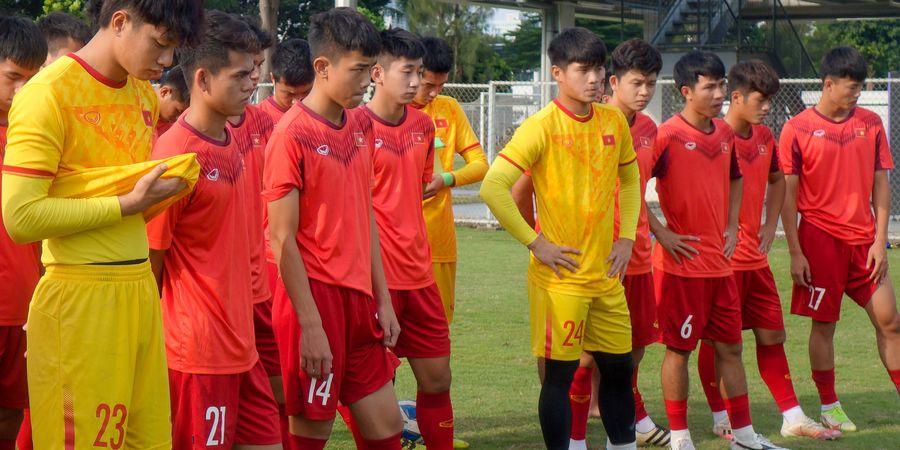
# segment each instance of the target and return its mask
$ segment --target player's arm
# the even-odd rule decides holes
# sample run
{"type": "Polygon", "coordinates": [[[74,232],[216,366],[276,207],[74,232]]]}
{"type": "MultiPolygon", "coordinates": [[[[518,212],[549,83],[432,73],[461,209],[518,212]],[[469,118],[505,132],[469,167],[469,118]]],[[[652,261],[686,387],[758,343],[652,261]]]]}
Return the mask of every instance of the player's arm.
{"type": "Polygon", "coordinates": [[[731,149],[729,199],[728,220],[724,236],[725,240],[723,251],[726,258],[731,258],[737,245],[738,240],[739,220],[741,203],[743,194],[743,180],[742,175],[737,158],[737,151],[733,144],[731,149]]]}
{"type": "Polygon", "coordinates": [[[785,178],[783,172],[777,168],[777,157],[772,158],[777,169],[769,172],[766,196],[766,219],[760,231],[760,245],[758,249],[762,254],[768,254],[774,241],[776,231],[779,217],[784,204],[785,194],[785,178]]]}
{"type": "MultiPolygon", "coordinates": [[[[677,264],[681,264],[681,258],[691,259],[700,252],[688,243],[701,240],[697,236],[683,235],[674,232],[662,223],[648,206],[645,199],[642,200],[647,211],[649,229],[654,235],[657,241],[672,257],[677,264]]],[[[654,166],[650,177],[659,180],[666,176],[668,169],[667,140],[661,132],[657,137],[657,141],[654,148],[654,166]]]]}
{"type": "Polygon", "coordinates": [[[511,194],[521,215],[532,229],[536,227],[534,197],[533,199],[534,190],[532,177],[526,174],[516,181],[511,190],[511,194]]]}
{"type": "Polygon", "coordinates": [[[372,206],[370,204],[370,235],[372,259],[371,264],[373,293],[378,304],[378,320],[384,332],[383,344],[388,347],[395,347],[400,331],[400,327],[394,311],[390,294],[386,281],[380,249],[380,243],[377,224],[372,206]]]}
{"type": "Polygon", "coordinates": [[[781,220],[791,259],[791,276],[794,283],[799,286],[808,288],[811,281],[811,273],[809,264],[799,243],[798,228],[798,207],[797,203],[800,180],[799,176],[802,169],[802,152],[795,138],[795,132],[789,121],[783,128],[779,136],[778,153],[780,163],[785,176],[785,193],[781,216],[781,220]]]}
{"type": "Polygon", "coordinates": [[[301,368],[312,377],[319,377],[330,373],[333,359],[328,340],[323,327],[321,317],[310,289],[309,280],[295,237],[298,229],[300,213],[298,189],[293,189],[284,196],[268,203],[270,242],[279,271],[303,332],[301,336],[301,368]]]}
{"type": "Polygon", "coordinates": [[[642,202],[640,195],[640,173],[636,160],[632,158],[632,161],[619,166],[618,173],[619,189],[618,193],[619,209],[619,237],[614,243],[607,261],[609,268],[607,275],[611,277],[624,276],[632,254],[632,250],[636,234],[636,230],[642,202]]]}
{"type": "Polygon", "coordinates": [[[162,283],[164,271],[164,266],[166,250],[161,250],[149,249],[149,260],[154,277],[157,285],[158,291],[161,295],[162,291],[162,283]]]}
{"type": "Polygon", "coordinates": [[[876,222],[876,233],[875,240],[870,249],[867,259],[867,267],[872,269],[869,279],[881,283],[887,276],[888,267],[887,252],[886,253],[888,225],[890,212],[891,198],[890,185],[887,170],[875,170],[872,197],[872,201],[876,222]]]}

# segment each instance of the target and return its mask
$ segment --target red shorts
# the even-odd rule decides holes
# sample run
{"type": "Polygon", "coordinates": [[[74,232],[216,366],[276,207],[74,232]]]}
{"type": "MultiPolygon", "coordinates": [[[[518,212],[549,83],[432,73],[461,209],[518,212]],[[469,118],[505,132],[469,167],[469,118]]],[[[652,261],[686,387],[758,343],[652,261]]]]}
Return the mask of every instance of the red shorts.
{"type": "Polygon", "coordinates": [[[396,359],[391,357],[383,345],[383,332],[377,320],[377,303],[371,296],[356,290],[332,285],[313,279],[309,279],[310,288],[317,307],[332,355],[332,373],[322,379],[309,377],[301,367],[301,330],[295,311],[282,283],[277,285],[273,309],[273,322],[280,355],[285,394],[285,407],[287,416],[301,415],[309,420],[332,420],[335,416],[338,401],[345,405],[350,405],[377,391],[393,379],[396,359]]]}
{"type": "Polygon", "coordinates": [[[428,287],[414,290],[390,290],[393,306],[399,322],[401,330],[397,344],[393,351],[398,357],[417,358],[430,358],[445,357],[450,355],[450,349],[449,328],[440,294],[436,284],[428,287]]]}
{"type": "MultiPolygon", "coordinates": [[[[259,302],[254,305],[254,326],[256,346],[261,362],[268,376],[281,376],[279,354],[272,324],[272,307],[273,301],[270,299],[264,302],[259,302]]],[[[277,265],[273,263],[267,263],[270,292],[274,293],[276,285],[278,281],[278,272],[277,265]]]]}
{"type": "Polygon", "coordinates": [[[842,298],[845,293],[860,306],[865,307],[871,299],[877,287],[875,282],[868,280],[871,270],[866,268],[868,253],[871,244],[850,245],[805,221],[801,221],[798,232],[799,242],[804,255],[809,263],[812,282],[810,289],[794,285],[790,313],[809,317],[820,322],[835,322],[839,320],[842,298]]]}
{"type": "Polygon", "coordinates": [[[754,270],[735,270],[733,275],[741,305],[742,330],[758,328],[770,330],[784,330],[784,324],[781,303],[773,275],[769,266],[754,270]]]}
{"type": "Polygon", "coordinates": [[[229,449],[236,445],[270,445],[280,443],[281,437],[278,407],[274,399],[268,379],[261,364],[257,363],[250,371],[238,374],[226,375],[193,374],[169,370],[172,414],[173,450],[220,448],[229,449]]]}
{"type": "Polygon", "coordinates": [[[733,276],[710,278],[688,278],[658,271],[653,274],[657,279],[659,297],[658,312],[662,341],[666,345],[677,349],[689,351],[694,350],[699,340],[704,339],[726,343],[738,343],[742,342],[740,304],[733,276]]]}
{"type": "Polygon", "coordinates": [[[631,320],[632,338],[632,347],[643,347],[658,341],[659,337],[659,327],[657,317],[657,307],[653,275],[650,271],[644,274],[625,276],[622,283],[624,287],[631,320]]]}
{"type": "Polygon", "coordinates": [[[26,344],[26,334],[21,325],[0,326],[0,408],[15,409],[23,409],[28,407],[28,393],[26,377],[26,362],[25,358],[26,344]]]}

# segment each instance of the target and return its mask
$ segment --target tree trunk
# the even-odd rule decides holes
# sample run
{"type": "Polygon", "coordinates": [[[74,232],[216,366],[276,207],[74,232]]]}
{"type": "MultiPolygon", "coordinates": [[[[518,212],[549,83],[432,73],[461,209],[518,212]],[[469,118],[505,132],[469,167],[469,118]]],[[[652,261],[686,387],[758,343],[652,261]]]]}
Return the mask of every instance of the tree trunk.
{"type": "MultiPolygon", "coordinates": [[[[278,13],[280,0],[260,0],[259,7],[261,22],[261,27],[266,31],[272,34],[275,38],[276,46],[280,39],[278,32],[278,13]]],[[[271,58],[274,49],[270,48],[265,51],[265,60],[261,68],[260,83],[271,83],[271,58]]],[[[267,86],[260,86],[258,90],[258,94],[257,98],[261,101],[272,94],[272,88],[267,86]]]]}

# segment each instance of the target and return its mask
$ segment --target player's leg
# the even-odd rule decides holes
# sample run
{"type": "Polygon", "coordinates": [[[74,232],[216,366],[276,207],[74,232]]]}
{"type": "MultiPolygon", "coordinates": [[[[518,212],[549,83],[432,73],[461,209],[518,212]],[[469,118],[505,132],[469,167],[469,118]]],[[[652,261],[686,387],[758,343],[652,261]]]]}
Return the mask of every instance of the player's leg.
{"type": "Polygon", "coordinates": [[[455,292],[456,270],[456,262],[432,262],[433,275],[438,288],[445,311],[445,315],[449,324],[453,322],[455,306],[455,292]]]}
{"type": "Polygon", "coordinates": [[[27,387],[25,367],[26,363],[24,355],[26,347],[25,333],[21,326],[0,326],[0,450],[15,450],[17,436],[24,418],[24,410],[28,405],[27,387]]]}
{"type": "Polygon", "coordinates": [[[450,393],[451,380],[450,361],[449,356],[434,358],[407,358],[417,382],[416,415],[420,432],[429,449],[442,450],[448,450],[453,448],[454,424],[453,410],[450,393]]]}
{"type": "Polygon", "coordinates": [[[704,339],[700,344],[698,352],[698,362],[697,366],[699,378],[709,407],[712,415],[712,432],[716,435],[730,441],[732,438],[732,429],[725,405],[725,402],[721,394],[721,389],[716,369],[716,352],[712,342],[704,339]]]}
{"type": "Polygon", "coordinates": [[[694,448],[692,443],[687,421],[689,376],[688,375],[688,363],[691,351],[667,346],[664,356],[661,369],[661,383],[665,407],[671,434],[671,445],[673,450],[686,450],[694,448]]]}
{"type": "Polygon", "coordinates": [[[279,450],[283,449],[279,417],[279,410],[271,389],[266,371],[260,361],[250,371],[240,375],[240,386],[237,410],[232,412],[232,418],[236,413],[237,419],[234,444],[234,450],[279,450]]]}
{"type": "Polygon", "coordinates": [[[593,356],[588,353],[582,353],[579,362],[579,366],[574,375],[569,392],[569,398],[572,424],[570,434],[570,450],[585,449],[586,445],[587,424],[592,406],[598,401],[593,396],[596,386],[593,382],[595,367],[593,356]]]}
{"type": "Polygon", "coordinates": [[[32,431],[31,427],[30,410],[25,408],[23,416],[22,424],[16,440],[16,447],[20,450],[33,450],[32,431]]]}
{"type": "MultiPolygon", "coordinates": [[[[284,385],[280,369],[280,359],[272,321],[272,306],[275,300],[270,298],[267,302],[256,304],[254,308],[254,327],[258,352],[268,375],[270,386],[279,409],[279,418],[283,444],[287,447],[289,440],[289,426],[287,416],[285,412],[284,385]]],[[[274,294],[277,284],[280,283],[278,269],[276,263],[266,262],[270,292],[274,294]]]]}
{"type": "Polygon", "coordinates": [[[881,284],[872,297],[871,301],[866,305],[866,311],[876,331],[876,338],[880,357],[893,383],[900,395],[900,314],[897,309],[895,294],[891,282],[887,280],[881,284]]]}

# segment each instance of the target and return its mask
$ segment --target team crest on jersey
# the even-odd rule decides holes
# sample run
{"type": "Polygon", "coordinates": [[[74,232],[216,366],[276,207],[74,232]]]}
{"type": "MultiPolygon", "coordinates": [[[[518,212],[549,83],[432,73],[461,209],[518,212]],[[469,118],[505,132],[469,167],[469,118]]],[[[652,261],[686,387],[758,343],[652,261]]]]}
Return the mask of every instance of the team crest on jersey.
{"type": "Polygon", "coordinates": [[[366,145],[365,134],[361,131],[355,131],[353,134],[355,145],[359,147],[362,147],[366,145]]]}
{"type": "Polygon", "coordinates": [[[143,110],[142,113],[143,118],[146,126],[151,127],[153,126],[152,119],[152,115],[150,111],[143,110]]]}
{"type": "Polygon", "coordinates": [[[424,144],[425,142],[424,134],[420,132],[413,132],[411,134],[414,144],[424,144]]]}
{"type": "Polygon", "coordinates": [[[645,136],[641,136],[640,139],[640,145],[647,148],[651,147],[650,138],[645,136]]]}
{"type": "Polygon", "coordinates": [[[615,145],[615,136],[613,135],[603,135],[602,137],[604,146],[605,145],[611,145],[609,146],[615,145]]]}
{"type": "Polygon", "coordinates": [[[261,135],[259,134],[251,134],[250,137],[251,137],[252,145],[257,146],[261,145],[261,135]]]}
{"type": "Polygon", "coordinates": [[[374,141],[375,148],[378,149],[382,148],[384,143],[382,139],[378,138],[377,137],[374,141]]]}
{"type": "Polygon", "coordinates": [[[858,137],[864,138],[866,135],[866,129],[864,128],[855,128],[854,130],[854,134],[857,138],[858,137]]]}
{"type": "Polygon", "coordinates": [[[721,142],[721,148],[723,153],[728,153],[730,149],[730,147],[728,143],[726,142],[721,142]]]}
{"type": "Polygon", "coordinates": [[[324,144],[316,148],[316,152],[321,155],[326,156],[330,153],[330,147],[326,144],[324,144]]]}
{"type": "Polygon", "coordinates": [[[96,111],[89,111],[85,113],[84,113],[83,117],[85,121],[93,125],[97,125],[100,121],[101,117],[100,113],[96,111]]]}
{"type": "Polygon", "coordinates": [[[767,149],[765,145],[759,143],[758,148],[760,154],[765,154],[767,153],[767,149]]]}
{"type": "Polygon", "coordinates": [[[446,128],[448,127],[448,123],[446,119],[440,118],[435,120],[435,127],[438,128],[446,128]]]}
{"type": "Polygon", "coordinates": [[[219,169],[215,168],[209,172],[207,173],[206,178],[209,180],[214,182],[218,180],[220,175],[218,170],[219,169]]]}
{"type": "Polygon", "coordinates": [[[694,142],[686,142],[684,145],[685,149],[692,151],[696,149],[697,148],[697,144],[694,142]]]}
{"type": "Polygon", "coordinates": [[[824,137],[826,133],[825,134],[825,130],[820,129],[818,130],[813,131],[813,136],[818,137],[824,137]]]}

